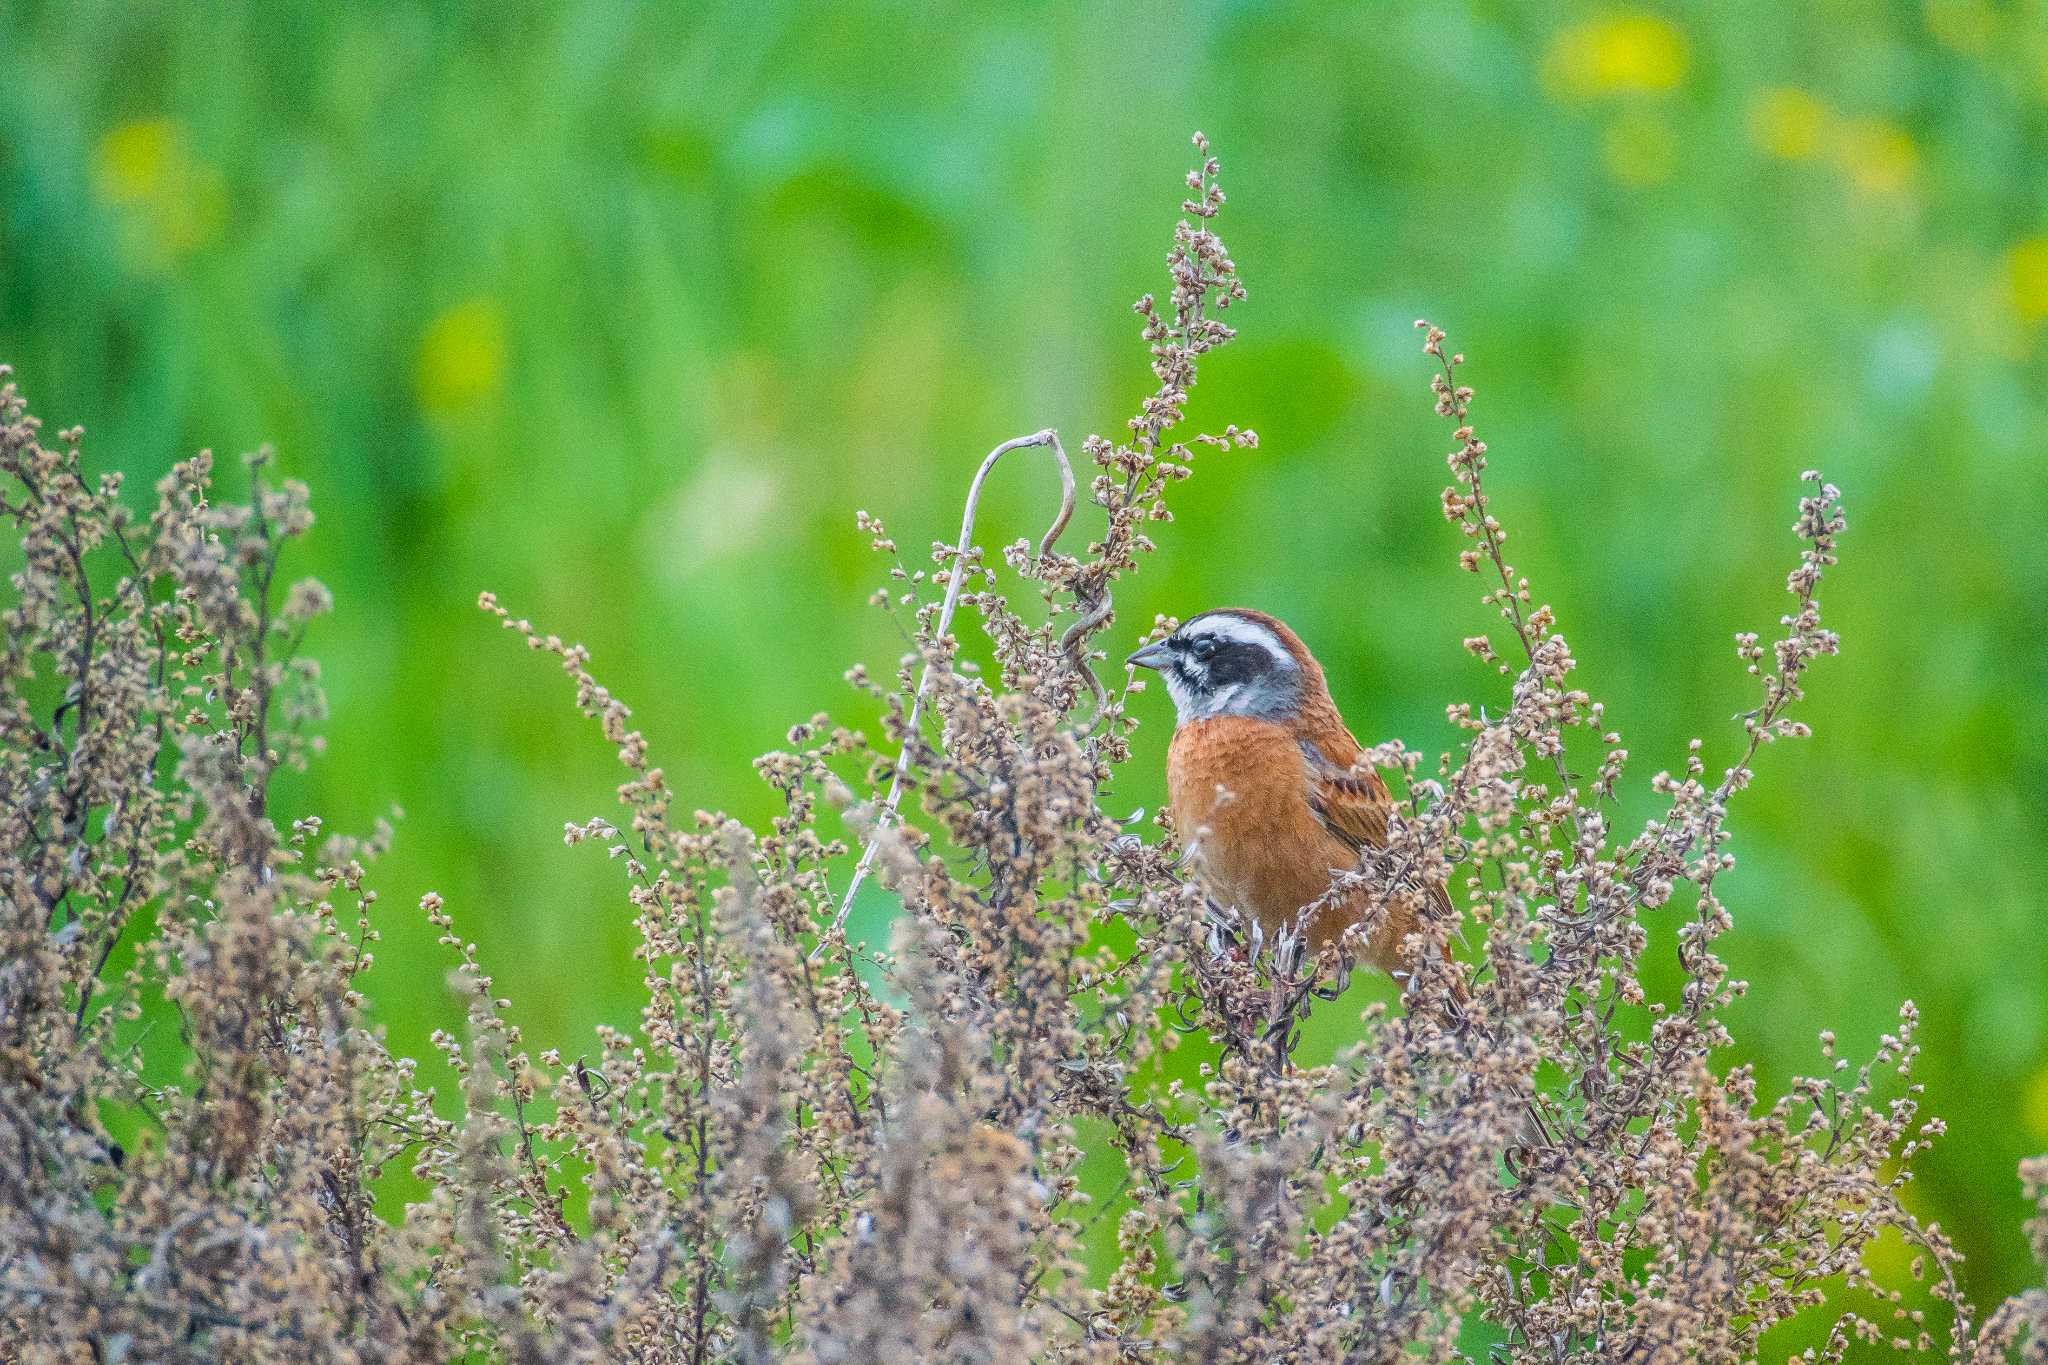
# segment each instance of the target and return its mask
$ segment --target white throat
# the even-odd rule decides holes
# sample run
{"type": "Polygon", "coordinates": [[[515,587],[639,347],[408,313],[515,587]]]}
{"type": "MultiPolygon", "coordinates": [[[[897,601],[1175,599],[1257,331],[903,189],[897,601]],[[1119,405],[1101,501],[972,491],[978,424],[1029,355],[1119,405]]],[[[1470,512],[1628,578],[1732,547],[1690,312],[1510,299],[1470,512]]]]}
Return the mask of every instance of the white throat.
{"type": "Polygon", "coordinates": [[[1198,695],[1192,693],[1177,675],[1169,673],[1166,679],[1169,694],[1175,703],[1178,723],[1230,713],[1233,703],[1245,690],[1245,684],[1234,683],[1217,690],[1198,695]]]}

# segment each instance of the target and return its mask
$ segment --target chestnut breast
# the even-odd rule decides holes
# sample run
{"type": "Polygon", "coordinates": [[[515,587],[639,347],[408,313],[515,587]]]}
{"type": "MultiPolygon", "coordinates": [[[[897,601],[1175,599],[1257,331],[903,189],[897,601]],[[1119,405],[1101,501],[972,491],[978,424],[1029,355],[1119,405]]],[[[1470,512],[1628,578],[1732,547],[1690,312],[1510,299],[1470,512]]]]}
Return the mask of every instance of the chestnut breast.
{"type": "MultiPolygon", "coordinates": [[[[1326,894],[1334,871],[1354,866],[1354,854],[1327,830],[1308,803],[1310,776],[1307,761],[1290,729],[1264,719],[1227,715],[1187,721],[1176,731],[1168,755],[1168,786],[1174,823],[1185,845],[1198,847],[1204,876],[1214,896],[1251,912],[1270,934],[1292,923],[1301,907],[1326,894]]],[[[1338,932],[1354,916],[1334,906],[1311,925],[1311,940],[1319,943],[1338,932]]]]}

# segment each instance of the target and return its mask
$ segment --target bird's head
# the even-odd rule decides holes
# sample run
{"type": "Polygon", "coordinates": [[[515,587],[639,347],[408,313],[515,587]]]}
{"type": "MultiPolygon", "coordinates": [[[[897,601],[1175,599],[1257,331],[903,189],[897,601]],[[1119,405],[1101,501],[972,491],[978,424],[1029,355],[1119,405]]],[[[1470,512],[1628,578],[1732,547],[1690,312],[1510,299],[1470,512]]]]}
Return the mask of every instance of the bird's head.
{"type": "Polygon", "coordinates": [[[1168,637],[1137,650],[1125,662],[1159,671],[1175,704],[1180,723],[1230,714],[1280,721],[1295,716],[1305,697],[1323,691],[1321,670],[1300,640],[1285,624],[1263,612],[1228,607],[1191,617],[1168,637]]]}

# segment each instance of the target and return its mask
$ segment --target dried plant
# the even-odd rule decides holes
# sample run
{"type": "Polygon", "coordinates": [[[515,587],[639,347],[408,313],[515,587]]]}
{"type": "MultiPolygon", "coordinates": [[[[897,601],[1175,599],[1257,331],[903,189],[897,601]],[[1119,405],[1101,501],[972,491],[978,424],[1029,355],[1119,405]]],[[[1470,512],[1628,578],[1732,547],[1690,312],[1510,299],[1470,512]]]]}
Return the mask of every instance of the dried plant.
{"type": "MultiPolygon", "coordinates": [[[[574,1057],[529,1049],[442,899],[425,897],[467,1009],[464,1035],[435,1038],[458,1092],[438,1098],[362,1016],[378,931],[368,870],[385,838],[330,839],[310,815],[279,829],[269,777],[313,756],[319,676],[297,651],[326,591],[279,580],[286,545],[311,527],[305,491],[254,460],[249,504],[217,503],[204,454],[166,475],[146,517],[84,471],[76,432],[48,446],[11,385],[0,396],[0,506],[21,539],[0,690],[0,1360],[1012,1361],[1457,1359],[1468,1349],[1512,1361],[1742,1359],[1794,1314],[1820,1315],[1832,1360],[1864,1341],[1957,1360],[2048,1359],[2048,1292],[2022,1294],[1979,1318],[1957,1289],[1958,1255],[1900,1202],[1911,1160],[1942,1126],[1919,1115],[1912,1006],[1859,1066],[1822,1033],[1815,1075],[1767,1098],[1747,1067],[1715,1067],[1736,982],[1719,959],[1730,806],[1764,745],[1806,734],[1792,714],[1813,663],[1836,650],[1817,597],[1844,526],[1836,489],[1808,474],[1780,634],[1737,641],[1758,692],[1734,762],[1715,776],[1695,741],[1641,829],[1622,827],[1614,800],[1628,758],[1547,607],[1508,561],[1456,356],[1430,326],[1423,345],[1454,448],[1442,506],[1497,623],[1464,643],[1504,679],[1501,693],[1448,710],[1464,740],[1439,758],[1387,744],[1373,758],[1407,780],[1389,841],[1331,888],[1408,909],[1451,958],[1424,952],[1399,1009],[1366,1008],[1354,1044],[1325,1066],[1294,1058],[1302,1013],[1340,1007],[1346,951],[1264,941],[1182,875],[1176,841],[1105,813],[1100,793],[1130,756],[1135,683],[1098,674],[1118,579],[1136,569],[1197,453],[1255,446],[1252,431],[1184,432],[1186,396],[1243,288],[1213,223],[1225,200],[1201,138],[1163,298],[1136,305],[1158,386],[1119,438],[1088,438],[1090,545],[1060,548],[1078,497],[1066,449],[1051,431],[998,446],[976,476],[961,537],[912,568],[874,517],[860,523],[892,567],[876,599],[914,643],[891,682],[849,674],[885,717],[875,737],[815,716],[756,766],[785,804],[763,831],[708,812],[689,815],[585,652],[482,600],[529,647],[554,656],[625,771],[618,816],[568,824],[566,843],[607,849],[638,930],[647,1004],[574,1057]],[[972,542],[976,500],[996,461],[1021,448],[1054,462],[1065,494],[1049,531],[990,556],[972,542]],[[1914,1243],[1937,1311],[1872,1276],[1863,1254],[1880,1235],[1914,1243]],[[867,876],[900,908],[886,952],[849,940],[846,915],[867,876]],[[1683,989],[1653,999],[1639,970],[1655,919],[1676,921],[1683,989]],[[406,1167],[429,1191],[396,1221],[371,1211],[381,1174],[406,1167]],[[1221,1046],[1192,1086],[1165,1059],[1191,1032],[1221,1046]],[[1092,1275],[1081,1247],[1098,1222],[1115,1233],[1116,1264],[1092,1275]],[[1120,1166],[1113,1190],[1083,1190],[1086,1155],[1120,1166]],[[962,659],[962,617],[987,640],[987,666],[962,659]],[[1455,916],[1415,891],[1449,877],[1455,916]]],[[[2023,1166],[2035,1251],[2048,1263],[2048,1161],[2023,1166]]]]}

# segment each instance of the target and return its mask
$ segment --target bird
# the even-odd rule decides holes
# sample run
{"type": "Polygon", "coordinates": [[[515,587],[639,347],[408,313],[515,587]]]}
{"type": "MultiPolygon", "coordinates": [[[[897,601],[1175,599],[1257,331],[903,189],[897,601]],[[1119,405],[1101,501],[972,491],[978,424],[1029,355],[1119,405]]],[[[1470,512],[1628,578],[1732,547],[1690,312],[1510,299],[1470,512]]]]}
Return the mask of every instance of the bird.
{"type": "MultiPolygon", "coordinates": [[[[1392,795],[1334,704],[1321,666],[1296,633],[1273,615],[1245,608],[1222,608],[1194,615],[1166,637],[1131,653],[1126,664],[1158,671],[1178,712],[1166,768],[1171,818],[1210,897],[1249,915],[1269,941],[1298,925],[1311,948],[1320,950],[1362,919],[1371,903],[1365,889],[1328,899],[1335,876],[1357,869],[1362,851],[1387,848],[1392,795]]],[[[1415,909],[1395,901],[1368,940],[1356,945],[1365,961],[1403,981],[1409,974],[1403,942],[1418,928],[1415,909]]],[[[1448,916],[1451,905],[1441,884],[1423,888],[1432,905],[1448,916]]]]}

